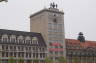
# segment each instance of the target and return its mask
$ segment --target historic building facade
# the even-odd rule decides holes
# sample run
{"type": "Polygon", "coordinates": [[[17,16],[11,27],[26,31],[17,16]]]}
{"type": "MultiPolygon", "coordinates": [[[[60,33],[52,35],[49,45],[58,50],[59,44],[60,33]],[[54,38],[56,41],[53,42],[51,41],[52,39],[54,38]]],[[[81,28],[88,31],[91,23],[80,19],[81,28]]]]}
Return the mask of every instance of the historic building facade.
{"type": "Polygon", "coordinates": [[[68,61],[68,63],[74,63],[75,60],[75,63],[77,62],[78,63],[96,63],[96,41],[86,41],[82,33],[79,33],[79,35],[78,40],[74,39],[66,39],[66,57],[68,61]]]}
{"type": "Polygon", "coordinates": [[[47,51],[46,53],[47,48],[44,40],[41,34],[39,33],[28,32],[20,31],[8,30],[0,29],[0,61],[3,63],[8,63],[8,61],[10,58],[11,56],[16,62],[17,63],[19,62],[17,61],[21,59],[24,60],[24,63],[29,63],[33,62],[34,63],[34,60],[37,59],[39,60],[39,63],[44,63],[45,58],[47,55],[47,51]]]}
{"type": "Polygon", "coordinates": [[[31,15],[30,18],[30,32],[18,31],[12,30],[8,30],[0,29],[0,58],[2,63],[8,63],[8,59],[11,57],[18,63],[18,60],[23,59],[24,61],[24,63],[29,63],[33,62],[34,63],[34,60],[37,59],[39,60],[39,63],[44,63],[45,57],[49,56],[53,61],[56,61],[53,63],[58,63],[58,61],[57,61],[60,56],[63,56],[67,58],[68,62],[69,63],[74,63],[74,59],[75,60],[81,63],[96,63],[96,45],[95,41],[86,41],[85,38],[81,32],[80,32],[77,40],[73,39],[65,39],[64,28],[64,12],[59,10],[57,7],[57,4],[51,3],[50,6],[50,8],[44,9],[38,12],[31,15]]]}
{"type": "Polygon", "coordinates": [[[30,18],[30,31],[33,32],[37,32],[42,34],[44,39],[46,42],[48,49],[47,47],[48,51],[48,56],[50,56],[52,60],[53,59],[55,62],[57,60],[59,56],[64,56],[66,52],[65,47],[65,43],[64,39],[65,41],[64,37],[65,39],[64,34],[64,12],[59,10],[57,7],[57,4],[51,3],[50,6],[50,8],[46,9],[44,9],[38,12],[31,15],[30,18]]]}

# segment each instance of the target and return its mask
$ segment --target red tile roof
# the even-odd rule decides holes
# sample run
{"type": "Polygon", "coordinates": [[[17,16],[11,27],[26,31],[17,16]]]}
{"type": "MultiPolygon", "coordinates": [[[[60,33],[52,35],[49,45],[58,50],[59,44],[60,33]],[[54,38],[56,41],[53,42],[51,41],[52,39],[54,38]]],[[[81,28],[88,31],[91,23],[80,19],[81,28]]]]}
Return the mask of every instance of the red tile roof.
{"type": "Polygon", "coordinates": [[[81,47],[96,47],[96,41],[90,41],[80,42],[79,40],[73,39],[65,39],[66,45],[72,45],[70,46],[74,45],[72,46],[77,45],[81,47]]]}

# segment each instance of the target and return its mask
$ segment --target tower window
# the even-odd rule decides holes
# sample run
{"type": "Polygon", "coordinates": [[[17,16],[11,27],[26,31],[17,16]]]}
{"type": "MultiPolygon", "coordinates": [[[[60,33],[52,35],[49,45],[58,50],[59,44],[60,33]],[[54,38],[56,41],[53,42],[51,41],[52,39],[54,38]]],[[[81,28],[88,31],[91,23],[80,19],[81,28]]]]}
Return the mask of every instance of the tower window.
{"type": "Polygon", "coordinates": [[[55,17],[53,20],[54,23],[57,23],[57,19],[55,17]]]}

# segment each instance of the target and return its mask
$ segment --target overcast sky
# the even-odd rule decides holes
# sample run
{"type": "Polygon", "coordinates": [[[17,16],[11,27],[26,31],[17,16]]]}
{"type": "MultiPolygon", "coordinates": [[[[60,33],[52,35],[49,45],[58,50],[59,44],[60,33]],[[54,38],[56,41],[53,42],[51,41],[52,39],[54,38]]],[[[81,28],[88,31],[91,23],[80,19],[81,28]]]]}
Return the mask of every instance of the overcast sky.
{"type": "Polygon", "coordinates": [[[35,12],[39,11],[40,10],[41,10],[46,7],[47,8],[48,8],[50,3],[53,2],[57,3],[58,4],[58,8],[61,10],[63,10],[65,14],[64,17],[65,30],[65,34],[66,38],[72,38],[77,39],[78,34],[79,32],[83,32],[85,37],[86,37],[86,40],[93,40],[91,41],[95,40],[96,42],[96,28],[95,30],[96,24],[96,0],[10,0],[6,3],[4,2],[0,3],[0,29],[6,29],[15,30],[26,31],[30,31],[30,21],[29,16],[35,12]]]}

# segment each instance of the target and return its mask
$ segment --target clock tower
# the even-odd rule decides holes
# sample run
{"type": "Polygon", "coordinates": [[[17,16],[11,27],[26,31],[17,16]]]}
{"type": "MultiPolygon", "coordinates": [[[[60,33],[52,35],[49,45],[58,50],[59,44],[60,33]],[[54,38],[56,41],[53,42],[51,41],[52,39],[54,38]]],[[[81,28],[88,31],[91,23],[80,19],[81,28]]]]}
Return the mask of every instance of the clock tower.
{"type": "Polygon", "coordinates": [[[51,3],[50,6],[50,8],[46,9],[44,9],[36,13],[31,15],[30,18],[30,31],[32,32],[36,32],[41,33],[47,45],[48,52],[48,56],[53,60],[55,61],[59,59],[57,58],[61,56],[66,56],[65,43],[65,39],[64,35],[65,37],[64,28],[64,12],[60,11],[57,7],[57,4],[53,3],[51,3]]]}

